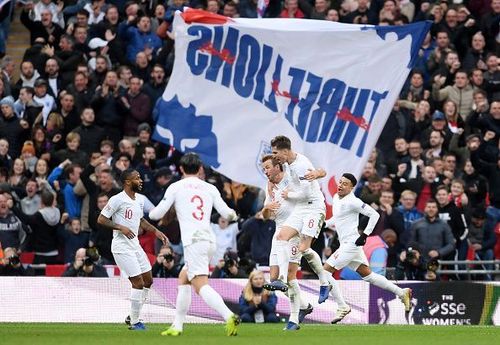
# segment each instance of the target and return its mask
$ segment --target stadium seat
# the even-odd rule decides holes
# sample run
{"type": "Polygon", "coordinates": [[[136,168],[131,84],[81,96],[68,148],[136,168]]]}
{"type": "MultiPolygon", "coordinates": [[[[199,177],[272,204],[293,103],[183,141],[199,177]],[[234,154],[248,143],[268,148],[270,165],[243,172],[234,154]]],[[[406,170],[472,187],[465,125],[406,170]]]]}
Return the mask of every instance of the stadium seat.
{"type": "Polygon", "coordinates": [[[45,271],[45,276],[52,277],[61,277],[64,272],[66,268],[66,265],[47,265],[45,271]]]}
{"type": "Polygon", "coordinates": [[[35,253],[33,252],[22,252],[20,256],[21,263],[24,264],[32,264],[34,259],[35,253]]]}
{"type": "Polygon", "coordinates": [[[148,258],[152,266],[153,264],[154,266],[154,264],[156,260],[156,256],[152,254],[147,253],[148,258]]]}

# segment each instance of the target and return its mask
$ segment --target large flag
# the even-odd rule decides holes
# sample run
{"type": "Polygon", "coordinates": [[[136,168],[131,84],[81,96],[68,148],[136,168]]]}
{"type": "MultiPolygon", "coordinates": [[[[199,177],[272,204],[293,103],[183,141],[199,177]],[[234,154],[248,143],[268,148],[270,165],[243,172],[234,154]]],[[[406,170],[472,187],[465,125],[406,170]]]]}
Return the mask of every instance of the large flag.
{"type": "Polygon", "coordinates": [[[270,140],[277,135],[287,135],[291,140],[293,149],[308,156],[316,167],[323,167],[329,174],[323,181],[327,198],[336,192],[336,181],[343,172],[350,172],[359,176],[383,128],[388,116],[411,69],[430,24],[423,22],[398,27],[388,26],[351,25],[325,21],[296,19],[217,19],[214,24],[206,24],[211,20],[200,20],[200,11],[194,16],[188,11],[182,14],[176,13],[173,25],[176,43],[174,69],[167,87],[155,110],[157,121],[154,139],[174,146],[184,152],[198,152],[204,162],[230,178],[243,183],[263,187],[266,181],[259,164],[263,154],[270,153],[270,140]]]}

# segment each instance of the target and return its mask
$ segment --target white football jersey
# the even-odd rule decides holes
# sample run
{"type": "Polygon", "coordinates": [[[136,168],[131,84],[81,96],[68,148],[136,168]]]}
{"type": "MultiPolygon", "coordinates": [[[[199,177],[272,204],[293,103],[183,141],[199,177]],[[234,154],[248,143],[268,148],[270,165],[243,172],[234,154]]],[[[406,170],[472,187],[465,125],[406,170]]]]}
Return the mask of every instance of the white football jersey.
{"type": "MultiPolygon", "coordinates": [[[[289,181],[285,175],[281,181],[277,184],[268,184],[268,188],[266,188],[266,195],[265,204],[272,202],[279,202],[281,207],[277,210],[274,215],[274,220],[276,224],[276,229],[278,230],[284,224],[285,220],[289,217],[293,210],[295,206],[295,202],[290,199],[283,199],[282,192],[287,189],[289,185],[289,181]],[[268,190],[270,185],[272,186],[272,190],[268,190]]],[[[276,235],[278,231],[276,231],[275,234],[276,235]]]]}
{"type": "Polygon", "coordinates": [[[321,191],[319,183],[317,180],[309,181],[302,179],[309,169],[314,170],[314,167],[308,158],[298,152],[296,158],[291,164],[285,163],[284,162],[283,167],[286,177],[289,181],[290,189],[293,192],[288,197],[295,199],[298,203],[298,205],[302,204],[317,203],[324,203],[324,197],[321,191]]]}
{"type": "Polygon", "coordinates": [[[180,226],[182,243],[186,246],[197,240],[207,240],[215,243],[216,239],[210,225],[211,214],[213,206],[221,216],[230,220],[236,219],[236,212],[227,206],[216,187],[196,177],[190,176],[174,183],[168,187],[162,200],[148,215],[153,220],[159,220],[166,214],[172,205],[174,205],[180,226]]]}
{"type": "Polygon", "coordinates": [[[123,225],[132,231],[136,236],[132,239],[127,238],[123,233],[117,230],[113,230],[113,238],[111,248],[112,253],[120,253],[133,251],[141,249],[138,238],[140,222],[144,215],[143,212],[146,196],[136,193],[135,194],[135,200],[130,198],[125,191],[123,191],[111,197],[106,205],[100,213],[105,217],[111,219],[116,224],[123,225]]]}
{"type": "Polygon", "coordinates": [[[338,194],[335,194],[332,201],[332,218],[326,221],[326,226],[330,227],[334,226],[339,238],[340,243],[354,243],[359,236],[358,228],[359,224],[359,213],[371,217],[364,232],[368,235],[372,232],[380,216],[372,207],[366,204],[351,192],[351,193],[340,199],[338,194]]]}

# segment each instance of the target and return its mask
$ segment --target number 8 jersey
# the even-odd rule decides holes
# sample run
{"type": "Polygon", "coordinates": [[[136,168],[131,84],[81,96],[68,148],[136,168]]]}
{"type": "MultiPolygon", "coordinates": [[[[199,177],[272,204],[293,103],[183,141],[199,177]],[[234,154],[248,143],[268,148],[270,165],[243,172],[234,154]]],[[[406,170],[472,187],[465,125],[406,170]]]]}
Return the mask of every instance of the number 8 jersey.
{"type": "Polygon", "coordinates": [[[190,176],[174,183],[168,187],[162,200],[149,214],[150,219],[155,220],[161,219],[168,211],[172,205],[174,205],[180,226],[182,242],[184,246],[188,246],[194,242],[203,240],[215,243],[216,239],[214,234],[210,226],[210,221],[212,208],[215,208],[222,217],[226,218],[230,221],[236,219],[236,212],[227,206],[216,187],[196,177],[190,176]]]}

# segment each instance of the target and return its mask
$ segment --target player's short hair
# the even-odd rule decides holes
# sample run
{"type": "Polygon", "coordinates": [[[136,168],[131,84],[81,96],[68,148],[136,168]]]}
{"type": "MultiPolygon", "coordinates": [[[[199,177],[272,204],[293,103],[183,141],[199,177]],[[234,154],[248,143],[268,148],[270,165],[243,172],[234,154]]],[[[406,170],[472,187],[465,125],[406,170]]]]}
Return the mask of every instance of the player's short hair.
{"type": "Polygon", "coordinates": [[[202,165],[202,162],[200,158],[197,153],[192,152],[185,154],[180,160],[180,165],[183,169],[186,174],[197,174],[202,165]]]}
{"type": "Polygon", "coordinates": [[[357,180],[353,174],[349,173],[345,173],[341,176],[347,179],[352,183],[353,187],[356,186],[357,182],[357,180]]]}
{"type": "Polygon", "coordinates": [[[261,159],[261,163],[263,163],[271,159],[273,166],[280,165],[280,169],[281,167],[281,165],[279,161],[275,155],[269,154],[265,154],[261,159]]]}
{"type": "Polygon", "coordinates": [[[274,137],[271,141],[271,147],[279,150],[286,149],[290,150],[291,148],[291,142],[289,138],[285,136],[281,135],[274,137]]]}
{"type": "Polygon", "coordinates": [[[130,180],[133,175],[136,171],[137,170],[133,169],[130,168],[123,171],[120,176],[120,180],[123,185],[124,185],[127,180],[130,180]]]}

